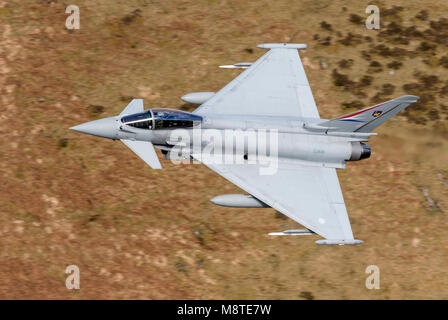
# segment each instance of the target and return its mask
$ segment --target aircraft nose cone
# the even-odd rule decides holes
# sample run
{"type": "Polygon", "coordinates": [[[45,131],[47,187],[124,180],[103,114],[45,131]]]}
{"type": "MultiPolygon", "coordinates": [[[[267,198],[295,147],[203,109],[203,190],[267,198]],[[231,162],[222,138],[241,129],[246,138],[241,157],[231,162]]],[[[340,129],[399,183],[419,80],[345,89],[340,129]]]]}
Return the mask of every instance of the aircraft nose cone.
{"type": "Polygon", "coordinates": [[[111,117],[88,122],[72,127],[69,129],[83,133],[101,137],[113,139],[116,139],[117,135],[117,123],[115,117],[111,117]]]}

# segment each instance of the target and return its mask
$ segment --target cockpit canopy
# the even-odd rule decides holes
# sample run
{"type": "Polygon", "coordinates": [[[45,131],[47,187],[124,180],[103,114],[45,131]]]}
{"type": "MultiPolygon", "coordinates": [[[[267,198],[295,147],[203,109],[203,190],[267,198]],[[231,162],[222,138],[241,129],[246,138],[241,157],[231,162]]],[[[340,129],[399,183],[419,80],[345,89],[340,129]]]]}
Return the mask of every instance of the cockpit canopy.
{"type": "Polygon", "coordinates": [[[189,113],[177,110],[167,109],[150,109],[143,112],[121,117],[121,123],[141,129],[164,129],[189,128],[201,123],[203,117],[189,113]]]}

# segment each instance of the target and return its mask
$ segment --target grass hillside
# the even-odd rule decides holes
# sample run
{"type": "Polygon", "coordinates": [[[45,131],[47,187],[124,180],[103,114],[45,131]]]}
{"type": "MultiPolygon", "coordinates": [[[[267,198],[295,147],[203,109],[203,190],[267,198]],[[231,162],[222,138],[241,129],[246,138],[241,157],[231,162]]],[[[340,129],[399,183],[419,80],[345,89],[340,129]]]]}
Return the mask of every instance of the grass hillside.
{"type": "Polygon", "coordinates": [[[448,199],[448,2],[436,0],[429,5],[416,0],[376,2],[381,11],[381,30],[367,30],[364,25],[368,1],[305,0],[301,1],[171,0],[75,1],[80,9],[81,27],[78,31],[65,29],[65,8],[74,1],[0,0],[0,132],[4,142],[0,146],[0,298],[74,299],[121,298],[154,299],[251,299],[440,299],[448,296],[448,199]],[[318,236],[268,238],[268,232],[297,228],[297,224],[271,209],[233,209],[214,206],[208,199],[220,194],[242,191],[202,165],[176,165],[162,159],[163,170],[152,170],[121,143],[92,137],[67,130],[75,124],[118,114],[133,97],[144,98],[145,107],[167,107],[190,110],[178,97],[193,91],[218,91],[241,71],[218,69],[218,65],[257,60],[264,52],[255,45],[266,42],[296,42],[309,44],[301,56],[322,118],[329,118],[406,94],[420,95],[420,101],[378,129],[379,136],[371,138],[372,158],[348,165],[346,170],[338,172],[355,236],[366,242],[360,246],[315,246],[318,236]],[[81,290],[70,291],[65,286],[65,268],[73,263],[81,269],[81,290]],[[365,289],[366,267],[373,264],[381,269],[381,290],[365,289]]]}

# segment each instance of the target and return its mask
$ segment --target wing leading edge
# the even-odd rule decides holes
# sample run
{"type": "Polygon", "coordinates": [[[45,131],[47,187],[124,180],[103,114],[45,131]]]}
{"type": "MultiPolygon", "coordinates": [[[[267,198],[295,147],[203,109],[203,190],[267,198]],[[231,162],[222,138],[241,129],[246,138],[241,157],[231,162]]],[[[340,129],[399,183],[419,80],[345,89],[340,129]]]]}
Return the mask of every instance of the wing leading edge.
{"type": "Polygon", "coordinates": [[[317,244],[357,244],[362,242],[354,239],[336,171],[334,168],[285,164],[280,162],[276,175],[259,175],[259,165],[220,165],[203,163],[208,167],[253,196],[316,233],[322,236],[327,240],[318,240],[317,244]]]}
{"type": "Polygon", "coordinates": [[[247,69],[197,109],[193,113],[204,114],[210,113],[221,114],[269,115],[284,116],[291,116],[313,118],[319,118],[318,111],[297,49],[306,49],[306,44],[263,44],[258,47],[270,50],[247,69]]]}

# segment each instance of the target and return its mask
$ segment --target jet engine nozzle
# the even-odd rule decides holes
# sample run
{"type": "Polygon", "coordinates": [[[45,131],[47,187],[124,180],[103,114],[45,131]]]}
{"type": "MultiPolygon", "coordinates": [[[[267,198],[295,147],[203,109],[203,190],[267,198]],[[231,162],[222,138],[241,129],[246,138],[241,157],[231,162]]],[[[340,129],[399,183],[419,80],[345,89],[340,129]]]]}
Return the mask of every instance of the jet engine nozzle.
{"type": "Polygon", "coordinates": [[[352,148],[351,157],[347,160],[352,161],[356,161],[364,159],[369,158],[371,154],[371,147],[363,143],[357,142],[352,142],[351,144],[352,148]]]}

